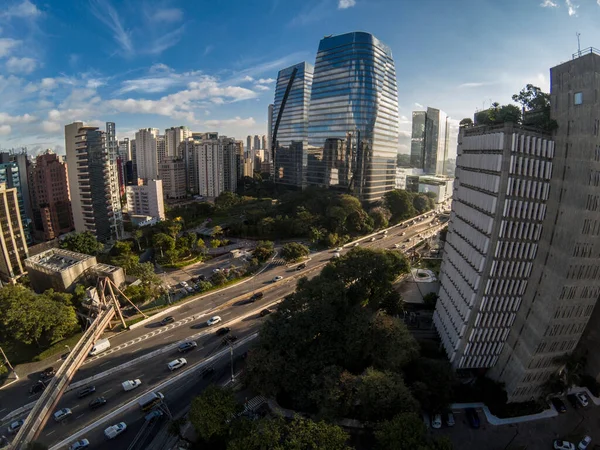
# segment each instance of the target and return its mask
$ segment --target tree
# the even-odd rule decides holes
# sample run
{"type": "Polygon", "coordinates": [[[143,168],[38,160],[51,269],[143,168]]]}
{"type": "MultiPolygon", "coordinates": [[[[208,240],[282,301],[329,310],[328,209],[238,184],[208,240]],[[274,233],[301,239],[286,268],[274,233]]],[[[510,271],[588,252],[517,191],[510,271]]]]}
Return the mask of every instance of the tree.
{"type": "Polygon", "coordinates": [[[435,308],[438,297],[438,294],[434,292],[431,292],[422,297],[426,308],[430,310],[434,310],[435,308]]]}
{"type": "Polygon", "coordinates": [[[414,360],[406,370],[407,378],[412,384],[412,388],[413,394],[420,403],[422,408],[431,413],[439,413],[445,410],[450,403],[453,397],[453,387],[456,382],[455,374],[450,365],[446,360],[440,360],[421,357],[414,360]]]}
{"type": "Polygon", "coordinates": [[[459,123],[459,128],[463,128],[473,126],[473,120],[470,118],[463,118],[459,123]]]}
{"type": "Polygon", "coordinates": [[[104,245],[97,240],[94,234],[88,231],[86,232],[67,235],[60,243],[61,248],[90,255],[95,256],[102,252],[104,245]]]}
{"type": "Polygon", "coordinates": [[[294,262],[306,257],[310,254],[309,248],[299,243],[293,242],[284,245],[281,250],[281,255],[283,259],[287,262],[294,262]]]}
{"type": "Polygon", "coordinates": [[[528,83],[525,88],[520,91],[519,93],[512,96],[512,100],[522,105],[524,109],[530,110],[542,110],[550,108],[550,95],[544,92],[538,87],[528,83]]]}
{"type": "Polygon", "coordinates": [[[388,227],[389,221],[391,217],[391,213],[387,208],[383,207],[377,207],[373,208],[369,214],[373,221],[373,226],[375,229],[379,229],[388,227]]]}
{"type": "Polygon", "coordinates": [[[413,217],[415,215],[415,211],[411,196],[406,190],[394,190],[387,192],[384,196],[384,203],[387,209],[391,212],[392,216],[391,219],[392,223],[396,223],[407,218],[413,217]]]}
{"type": "Polygon", "coordinates": [[[234,206],[240,203],[241,200],[240,197],[233,193],[228,191],[223,191],[215,200],[215,205],[218,209],[223,210],[228,210],[234,206]]]}
{"type": "Polygon", "coordinates": [[[429,446],[426,443],[426,427],[421,417],[414,413],[404,413],[396,416],[392,419],[381,423],[377,428],[375,432],[375,436],[377,444],[377,449],[382,450],[429,450],[429,446]]]}
{"type": "Polygon", "coordinates": [[[420,194],[415,195],[413,199],[413,204],[414,208],[418,214],[422,214],[430,209],[429,202],[429,198],[424,194],[420,193],[420,194]]]}
{"type": "Polygon", "coordinates": [[[259,241],[257,245],[253,251],[253,257],[257,259],[258,261],[262,263],[266,261],[273,255],[274,251],[274,247],[273,242],[269,241],[259,241]]]}
{"type": "Polygon", "coordinates": [[[211,284],[215,286],[220,286],[224,284],[227,280],[227,278],[225,274],[221,271],[212,274],[210,280],[211,284]]]}
{"type": "Polygon", "coordinates": [[[189,415],[189,419],[196,432],[206,442],[210,442],[224,438],[227,433],[230,421],[234,415],[240,411],[240,405],[237,404],[233,393],[230,389],[224,388],[214,385],[210,385],[198,396],[193,399],[191,405],[189,415]]]}
{"type": "Polygon", "coordinates": [[[175,239],[172,237],[164,233],[158,233],[153,236],[152,241],[155,248],[160,250],[161,253],[161,257],[164,257],[164,252],[175,249],[175,239]]]}
{"type": "Polygon", "coordinates": [[[139,263],[139,256],[133,253],[132,248],[132,243],[125,241],[117,241],[111,250],[111,252],[114,256],[111,257],[111,264],[122,267],[126,275],[132,275],[139,263]]]}
{"type": "Polygon", "coordinates": [[[187,441],[181,432],[181,427],[187,423],[187,421],[185,417],[179,417],[178,419],[172,420],[169,422],[168,427],[168,433],[179,438],[180,439],[185,440],[187,441]]]}
{"type": "Polygon", "coordinates": [[[142,251],[141,246],[141,240],[143,236],[143,232],[140,228],[135,228],[132,232],[132,237],[134,240],[138,248],[139,253],[140,252],[142,251]]]}
{"type": "Polygon", "coordinates": [[[223,235],[223,230],[221,226],[217,225],[212,229],[211,233],[211,237],[216,238],[217,238],[223,235]]]}

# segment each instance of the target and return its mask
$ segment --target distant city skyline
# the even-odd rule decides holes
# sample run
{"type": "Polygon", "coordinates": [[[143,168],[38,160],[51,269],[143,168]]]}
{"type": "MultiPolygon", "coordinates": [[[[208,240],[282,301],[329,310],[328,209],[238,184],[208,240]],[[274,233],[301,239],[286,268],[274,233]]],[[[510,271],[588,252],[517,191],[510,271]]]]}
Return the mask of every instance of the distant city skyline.
{"type": "Polygon", "coordinates": [[[118,139],[131,138],[141,128],[165,129],[183,125],[196,132],[214,132],[244,140],[247,135],[267,135],[267,106],[273,100],[275,78],[279,70],[302,61],[314,63],[316,42],[326,35],[336,35],[359,30],[374,33],[390,47],[396,62],[399,100],[399,152],[410,153],[411,112],[427,104],[439,107],[452,118],[449,157],[455,157],[457,122],[496,101],[504,103],[529,82],[549,91],[549,66],[569,59],[577,49],[576,31],[581,33],[581,48],[597,45],[600,35],[595,28],[600,9],[596,2],[575,0],[547,2],[509,0],[500,4],[490,1],[464,0],[431,5],[431,1],[407,3],[378,0],[319,0],[285,3],[274,0],[262,0],[229,8],[218,5],[183,4],[167,6],[159,2],[73,1],[8,0],[0,19],[0,94],[4,100],[0,110],[0,148],[27,147],[32,155],[49,148],[64,155],[64,125],[76,121],[99,127],[108,121],[115,122],[118,139]],[[245,41],[229,31],[259,16],[275,25],[245,41]],[[474,41],[473,37],[487,35],[486,43],[474,41]],[[488,34],[490,29],[503,30],[497,37],[488,34]],[[422,33],[426,22],[428,33],[422,33]]]}

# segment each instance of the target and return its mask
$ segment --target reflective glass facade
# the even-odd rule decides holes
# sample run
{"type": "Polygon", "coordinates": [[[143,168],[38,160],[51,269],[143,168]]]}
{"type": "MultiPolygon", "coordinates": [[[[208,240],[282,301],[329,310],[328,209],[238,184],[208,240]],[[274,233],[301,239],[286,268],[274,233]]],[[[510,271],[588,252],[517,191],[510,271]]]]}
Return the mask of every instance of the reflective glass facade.
{"type": "Polygon", "coordinates": [[[398,147],[398,100],[395,68],[390,49],[369,33],[354,32],[342,35],[324,38],[320,43],[315,65],[308,120],[307,177],[308,184],[337,187],[351,190],[363,200],[377,200],[387,191],[394,189],[396,158],[398,147]]]}
{"type": "Polygon", "coordinates": [[[276,123],[290,78],[296,67],[297,71],[283,111],[275,139],[274,172],[274,178],[276,182],[301,188],[306,186],[307,149],[308,141],[308,118],[311,87],[313,80],[313,65],[303,62],[279,71],[274,100],[272,123],[274,128],[276,123]]]}
{"type": "Polygon", "coordinates": [[[446,175],[446,164],[448,157],[449,139],[450,135],[449,130],[449,118],[443,111],[433,108],[427,108],[427,111],[413,111],[412,116],[411,159],[411,165],[422,170],[427,174],[446,175]]]}

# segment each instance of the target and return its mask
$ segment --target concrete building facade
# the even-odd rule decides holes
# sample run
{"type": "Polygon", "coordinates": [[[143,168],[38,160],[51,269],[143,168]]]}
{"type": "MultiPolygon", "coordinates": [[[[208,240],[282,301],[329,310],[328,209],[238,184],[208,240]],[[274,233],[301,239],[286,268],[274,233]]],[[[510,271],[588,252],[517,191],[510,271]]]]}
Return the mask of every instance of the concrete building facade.
{"type": "Polygon", "coordinates": [[[181,199],[186,197],[186,168],[184,160],[179,158],[166,157],[159,165],[159,172],[163,190],[164,198],[169,199],[181,199]]]}
{"type": "Polygon", "coordinates": [[[147,180],[142,182],[140,178],[138,185],[131,186],[127,186],[126,191],[128,209],[130,214],[148,216],[160,220],[164,220],[165,216],[163,195],[162,180],[147,180]]]}
{"type": "MultiPolygon", "coordinates": [[[[137,170],[137,177],[144,179],[156,179],[158,175],[158,151],[159,131],[155,128],[149,128],[145,129],[140,129],[135,135],[135,153],[136,157],[135,161],[137,170]]],[[[164,145],[164,140],[162,142],[164,145]]]]}
{"type": "Polygon", "coordinates": [[[28,249],[22,224],[18,199],[16,188],[7,188],[5,184],[0,183],[0,279],[5,282],[12,282],[25,273],[24,261],[28,255],[28,249]]]}
{"type": "Polygon", "coordinates": [[[223,146],[224,142],[223,137],[219,138],[217,133],[206,133],[205,137],[195,143],[195,148],[198,155],[198,167],[199,195],[207,197],[217,197],[224,189],[224,155],[223,146]]]}
{"type": "Polygon", "coordinates": [[[173,127],[166,129],[164,134],[166,147],[166,156],[174,157],[179,158],[183,158],[183,153],[182,155],[180,144],[191,136],[191,131],[187,127],[183,126],[179,126],[177,127],[173,127]]]}

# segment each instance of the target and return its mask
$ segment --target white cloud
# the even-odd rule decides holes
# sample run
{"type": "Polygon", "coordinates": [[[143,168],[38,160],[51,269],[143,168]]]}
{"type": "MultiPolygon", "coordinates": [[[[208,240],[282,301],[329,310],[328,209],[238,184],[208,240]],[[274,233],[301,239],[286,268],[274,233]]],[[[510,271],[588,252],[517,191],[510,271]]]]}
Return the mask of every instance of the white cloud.
{"type": "Polygon", "coordinates": [[[203,123],[206,127],[213,128],[218,128],[235,126],[240,127],[246,127],[244,128],[255,126],[256,122],[253,117],[251,117],[244,119],[236,116],[235,118],[231,119],[216,120],[212,120],[204,121],[203,123]]]}
{"type": "Polygon", "coordinates": [[[12,50],[16,47],[21,44],[21,41],[9,38],[0,38],[0,58],[4,57],[9,55],[12,50]]]}
{"type": "Polygon", "coordinates": [[[183,13],[181,9],[175,8],[169,8],[167,9],[160,9],[156,11],[152,17],[152,21],[163,22],[177,22],[183,19],[183,13]]]}
{"type": "Polygon", "coordinates": [[[214,50],[214,46],[210,44],[206,46],[204,51],[203,54],[205,56],[206,56],[214,50]]]}
{"type": "Polygon", "coordinates": [[[558,4],[551,0],[544,0],[543,3],[540,4],[540,6],[545,7],[549,7],[554,8],[558,7],[558,4]]]}
{"type": "Polygon", "coordinates": [[[256,82],[259,84],[269,84],[275,82],[275,79],[271,78],[265,78],[267,79],[261,78],[256,82]]]}
{"type": "Polygon", "coordinates": [[[41,127],[44,132],[51,134],[56,133],[62,131],[62,127],[60,123],[45,120],[41,122],[41,127]]]}
{"type": "Polygon", "coordinates": [[[165,34],[159,37],[152,41],[151,45],[143,53],[155,54],[159,54],[171,47],[177,44],[180,40],[182,36],[186,26],[182,26],[165,34]]]}
{"type": "Polygon", "coordinates": [[[399,130],[399,137],[404,138],[410,138],[412,135],[411,131],[399,130]]]}
{"type": "Polygon", "coordinates": [[[355,0],[338,0],[338,9],[346,9],[355,6],[356,2],[355,0]]]}
{"type": "Polygon", "coordinates": [[[110,3],[108,0],[90,0],[91,11],[97,19],[101,21],[113,34],[114,38],[125,54],[130,55],[134,53],[134,47],[131,39],[130,32],[126,30],[121,22],[120,16],[110,3]]]}
{"type": "Polygon", "coordinates": [[[19,116],[12,116],[4,112],[0,112],[0,124],[9,124],[30,123],[35,121],[36,119],[35,117],[28,114],[26,114],[19,116]]]}
{"type": "Polygon", "coordinates": [[[6,69],[11,73],[19,73],[28,74],[34,71],[37,65],[37,61],[35,59],[26,57],[20,58],[14,57],[10,57],[6,64],[6,69]]]}
{"type": "Polygon", "coordinates": [[[0,125],[0,135],[7,135],[11,133],[11,129],[12,130],[10,125],[0,125]]]}
{"type": "Polygon", "coordinates": [[[29,0],[25,0],[21,3],[8,8],[0,14],[0,17],[9,18],[15,17],[20,18],[33,18],[37,17],[41,15],[41,11],[33,4],[29,0]]]}
{"type": "Polygon", "coordinates": [[[172,72],[174,70],[165,64],[161,63],[156,63],[151,66],[149,70],[150,74],[151,73],[172,72]]]}
{"type": "Polygon", "coordinates": [[[242,78],[242,81],[249,82],[253,82],[254,80],[254,78],[250,76],[247,75],[242,78]]]}
{"type": "Polygon", "coordinates": [[[414,105],[415,107],[420,108],[424,108],[424,106],[422,104],[418,103],[415,102],[414,105]]]}
{"type": "Polygon", "coordinates": [[[492,84],[488,82],[468,82],[466,83],[461,84],[457,87],[460,89],[467,88],[476,88],[492,84]]]}
{"type": "Polygon", "coordinates": [[[272,89],[270,87],[258,84],[256,84],[255,87],[255,89],[262,91],[268,91],[272,89]]]}
{"type": "Polygon", "coordinates": [[[577,16],[577,8],[580,6],[573,4],[575,3],[571,0],[565,0],[565,3],[567,7],[569,16],[577,16]]]}

